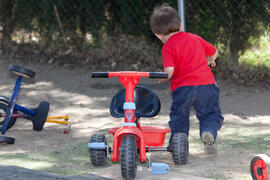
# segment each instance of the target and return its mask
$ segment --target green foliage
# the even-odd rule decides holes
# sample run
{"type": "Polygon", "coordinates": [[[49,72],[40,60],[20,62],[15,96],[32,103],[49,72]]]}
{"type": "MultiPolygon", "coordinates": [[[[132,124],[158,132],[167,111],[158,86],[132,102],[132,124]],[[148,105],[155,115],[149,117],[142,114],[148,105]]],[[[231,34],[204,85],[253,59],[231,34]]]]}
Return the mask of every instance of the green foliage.
{"type": "MultiPolygon", "coordinates": [[[[107,33],[111,35],[122,33],[131,35],[142,36],[152,39],[152,34],[149,29],[148,20],[153,8],[156,4],[160,4],[167,2],[176,8],[177,4],[172,0],[168,1],[158,0],[147,1],[135,0],[124,0],[110,1],[108,0],[98,1],[80,0],[82,1],[70,0],[63,1],[59,0],[42,0],[38,1],[32,0],[15,0],[11,1],[7,0],[3,0],[0,4],[0,22],[2,26],[5,26],[5,20],[9,17],[15,18],[12,21],[17,30],[23,30],[26,32],[38,31],[41,35],[41,37],[50,40],[62,38],[63,42],[77,43],[77,41],[84,41],[85,37],[87,33],[91,34],[91,37],[96,41],[107,33]]],[[[6,28],[11,35],[15,29],[9,28],[6,28]]],[[[12,25],[7,24],[8,27],[12,25]]]]}
{"type": "Polygon", "coordinates": [[[2,32],[1,42],[1,46],[2,48],[4,47],[7,49],[9,49],[11,42],[11,35],[15,28],[16,23],[14,20],[14,18],[12,12],[15,5],[15,0],[4,0],[0,1],[0,23],[2,27],[1,33],[2,32]]]}
{"type": "Polygon", "coordinates": [[[152,38],[152,33],[150,30],[148,22],[150,16],[154,7],[159,4],[159,5],[163,3],[167,3],[176,8],[177,8],[177,2],[173,0],[166,1],[162,0],[153,0],[149,1],[135,0],[119,0],[115,1],[110,1],[108,4],[108,19],[111,20],[108,24],[107,29],[110,34],[117,34],[122,33],[131,35],[142,36],[145,38],[152,38]]]}
{"type": "Polygon", "coordinates": [[[88,59],[94,60],[90,63],[97,68],[101,67],[103,71],[106,70],[142,70],[140,71],[149,70],[155,70],[157,71],[162,70],[162,60],[160,54],[160,47],[153,44],[148,43],[147,41],[142,38],[136,37],[138,38],[131,38],[124,35],[116,36],[104,39],[99,42],[94,48],[91,46],[85,49],[82,53],[87,55],[88,59]]]}
{"type": "MultiPolygon", "coordinates": [[[[170,1],[156,0],[147,1],[137,0],[121,0],[111,1],[107,0],[99,1],[80,0],[82,1],[70,0],[63,1],[59,0],[42,0],[38,1],[32,0],[3,0],[0,4],[0,22],[4,29],[8,31],[11,35],[15,29],[10,27],[15,27],[18,29],[22,29],[27,32],[39,31],[42,37],[50,40],[62,38],[63,42],[69,41],[71,43],[83,42],[87,33],[96,41],[102,37],[106,37],[106,32],[110,35],[120,34],[125,34],[135,36],[141,36],[152,41],[153,37],[148,24],[148,21],[153,9],[157,4],[167,3],[177,9],[177,1],[169,0],[170,1]],[[7,22],[6,18],[12,18],[12,24],[7,22]]],[[[250,47],[249,37],[257,38],[270,22],[269,13],[270,2],[263,0],[254,1],[250,0],[249,1],[219,0],[214,2],[209,0],[199,1],[191,0],[186,2],[186,14],[187,30],[200,35],[211,42],[216,43],[221,43],[230,48],[230,53],[238,55],[250,47]]]]}
{"type": "Polygon", "coordinates": [[[199,1],[195,0],[191,0],[186,2],[187,9],[191,10],[187,14],[187,30],[198,34],[213,43],[221,43],[225,45],[229,50],[231,60],[233,64],[238,64],[239,56],[251,47],[250,37],[256,38],[260,37],[269,25],[270,21],[270,14],[269,10],[270,6],[270,2],[263,0],[254,1],[250,0],[245,1],[223,0],[219,0],[214,2],[210,0],[199,1]]]}
{"type": "MultiPolygon", "coordinates": [[[[90,162],[89,152],[87,148],[87,142],[81,142],[74,144],[68,145],[63,148],[59,148],[51,152],[44,151],[26,154],[16,153],[18,154],[11,154],[1,155],[0,162],[5,164],[18,166],[28,168],[28,169],[39,170],[47,172],[68,175],[77,175],[86,174],[98,168],[93,166],[90,162]]],[[[111,166],[111,162],[107,159],[105,167],[111,166]]]]}

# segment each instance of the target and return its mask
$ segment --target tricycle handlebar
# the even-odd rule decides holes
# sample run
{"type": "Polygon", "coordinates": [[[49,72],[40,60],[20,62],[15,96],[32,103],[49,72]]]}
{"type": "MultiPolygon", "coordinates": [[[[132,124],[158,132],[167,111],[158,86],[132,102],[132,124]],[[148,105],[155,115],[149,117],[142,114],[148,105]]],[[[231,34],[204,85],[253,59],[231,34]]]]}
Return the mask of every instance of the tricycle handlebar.
{"type": "Polygon", "coordinates": [[[92,78],[109,78],[109,73],[107,72],[93,72],[92,74],[92,78]]]}
{"type": "Polygon", "coordinates": [[[157,78],[168,78],[168,74],[163,72],[146,72],[128,71],[121,71],[117,72],[92,72],[92,78],[103,78],[120,77],[140,77],[157,78]]]}
{"type": "Polygon", "coordinates": [[[163,72],[149,72],[149,78],[166,78],[164,79],[168,78],[168,74],[163,72]]]}

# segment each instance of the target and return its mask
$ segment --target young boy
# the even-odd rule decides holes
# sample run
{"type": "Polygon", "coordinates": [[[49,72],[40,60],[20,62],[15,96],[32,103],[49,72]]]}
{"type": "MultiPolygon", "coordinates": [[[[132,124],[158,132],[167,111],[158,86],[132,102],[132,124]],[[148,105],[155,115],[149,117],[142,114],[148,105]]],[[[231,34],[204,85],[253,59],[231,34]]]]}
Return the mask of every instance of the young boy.
{"type": "Polygon", "coordinates": [[[208,65],[214,66],[216,65],[215,61],[217,57],[218,53],[217,49],[212,45],[197,35],[190,33],[182,32],[181,21],[176,10],[168,5],[164,4],[155,8],[150,19],[150,26],[152,31],[164,44],[162,48],[163,66],[164,72],[168,73],[168,79],[162,80],[161,82],[167,81],[171,79],[170,86],[172,93],[172,100],[169,125],[171,130],[170,147],[172,139],[173,133],[185,133],[188,137],[189,133],[190,123],[189,118],[190,108],[193,106],[196,112],[196,115],[200,122],[200,136],[205,146],[206,153],[211,155],[216,155],[217,151],[216,142],[217,132],[222,126],[223,118],[219,104],[219,90],[210,67],[208,65]]]}

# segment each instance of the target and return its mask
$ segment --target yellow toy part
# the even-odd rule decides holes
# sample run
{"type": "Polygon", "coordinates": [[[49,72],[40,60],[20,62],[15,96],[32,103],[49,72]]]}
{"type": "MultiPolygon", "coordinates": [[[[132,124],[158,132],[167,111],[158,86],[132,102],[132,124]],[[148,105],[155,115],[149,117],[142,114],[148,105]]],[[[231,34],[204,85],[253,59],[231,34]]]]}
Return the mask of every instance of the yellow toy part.
{"type": "Polygon", "coordinates": [[[68,128],[64,129],[64,134],[68,134],[70,131],[70,124],[68,120],[69,120],[69,116],[65,115],[66,116],[55,116],[47,117],[46,121],[47,123],[51,123],[64,124],[68,126],[66,127],[68,128]],[[63,119],[64,120],[59,120],[59,119],[63,119]]]}

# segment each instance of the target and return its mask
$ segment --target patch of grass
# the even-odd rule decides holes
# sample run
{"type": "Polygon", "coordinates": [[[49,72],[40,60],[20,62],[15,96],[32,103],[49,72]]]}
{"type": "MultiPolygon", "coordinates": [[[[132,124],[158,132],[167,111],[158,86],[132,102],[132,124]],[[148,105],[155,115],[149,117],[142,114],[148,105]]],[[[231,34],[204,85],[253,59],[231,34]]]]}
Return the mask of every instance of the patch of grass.
{"type": "MultiPolygon", "coordinates": [[[[90,163],[89,154],[87,146],[87,142],[82,142],[77,144],[69,145],[60,149],[56,150],[52,152],[44,152],[24,154],[9,154],[0,156],[0,163],[8,165],[13,165],[22,167],[30,169],[39,170],[54,173],[68,175],[72,176],[77,175],[89,173],[94,170],[99,168],[94,166],[90,163]]],[[[110,160],[107,160],[106,167],[110,166],[111,164],[110,160]]]]}
{"type": "Polygon", "coordinates": [[[222,174],[214,174],[216,175],[212,175],[207,178],[211,178],[216,180],[220,180],[228,178],[224,175],[222,174]]]}
{"type": "Polygon", "coordinates": [[[224,127],[222,131],[222,139],[219,145],[222,149],[230,149],[238,153],[239,154],[244,154],[248,151],[253,154],[265,153],[269,153],[270,151],[270,131],[266,130],[262,130],[262,128],[259,129],[255,127],[250,127],[246,128],[235,126],[237,127],[224,127]]]}
{"type": "Polygon", "coordinates": [[[234,178],[231,180],[250,180],[251,178],[251,176],[244,176],[246,177],[240,177],[234,178]]]}

